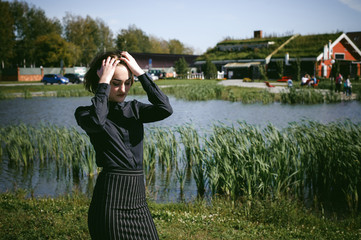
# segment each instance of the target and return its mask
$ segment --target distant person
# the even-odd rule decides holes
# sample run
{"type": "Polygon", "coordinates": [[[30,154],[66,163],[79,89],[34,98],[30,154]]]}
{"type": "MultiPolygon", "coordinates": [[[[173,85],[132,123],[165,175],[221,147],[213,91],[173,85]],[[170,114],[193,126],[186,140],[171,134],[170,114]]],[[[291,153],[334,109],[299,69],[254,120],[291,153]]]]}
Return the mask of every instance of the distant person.
{"type": "Polygon", "coordinates": [[[350,80],[350,76],[349,74],[345,82],[345,86],[346,90],[345,89],[346,95],[347,96],[351,96],[352,94],[352,85],[350,80]]]}
{"type": "Polygon", "coordinates": [[[343,78],[340,72],[337,77],[335,79],[335,92],[341,92],[341,89],[343,78]]]}
{"type": "Polygon", "coordinates": [[[317,79],[313,74],[311,78],[310,84],[313,85],[317,84],[317,79]]]}
{"type": "Polygon", "coordinates": [[[302,77],[301,82],[301,86],[307,85],[309,80],[309,75],[307,74],[306,73],[304,77],[302,77]]]}
{"type": "Polygon", "coordinates": [[[144,123],[154,122],[164,119],[172,114],[172,108],[167,97],[152,80],[139,66],[136,61],[128,52],[104,52],[94,58],[85,76],[84,83],[86,89],[95,94],[91,101],[93,105],[76,108],[75,117],[79,126],[87,133],[96,152],[96,162],[98,167],[102,167],[95,186],[88,214],[88,225],[90,233],[92,239],[159,239],[155,225],[147,205],[145,191],[143,169],[143,149],[144,123]],[[137,77],[148,96],[150,104],[143,103],[136,100],[124,101],[134,81],[134,76],[137,77]]]}
{"type": "Polygon", "coordinates": [[[293,82],[291,78],[287,80],[288,87],[291,88],[292,88],[293,84],[293,82]]]}

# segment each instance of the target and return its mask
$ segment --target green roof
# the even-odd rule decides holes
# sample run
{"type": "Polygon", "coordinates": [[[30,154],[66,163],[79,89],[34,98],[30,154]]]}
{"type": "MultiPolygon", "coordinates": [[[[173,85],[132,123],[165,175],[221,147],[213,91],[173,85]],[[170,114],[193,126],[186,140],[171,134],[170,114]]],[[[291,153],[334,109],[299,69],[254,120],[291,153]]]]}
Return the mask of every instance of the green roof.
{"type": "Polygon", "coordinates": [[[333,42],[343,33],[336,33],[332,34],[325,34],[313,35],[299,36],[292,40],[275,54],[271,58],[283,58],[288,51],[290,58],[305,57],[316,57],[323,52],[324,47],[329,41],[333,42]]]}
{"type": "Polygon", "coordinates": [[[214,48],[209,50],[204,54],[197,58],[197,60],[205,60],[207,57],[211,60],[222,60],[245,59],[264,59],[276,49],[284,42],[292,36],[285,36],[287,37],[271,38],[256,39],[234,40],[225,40],[217,44],[214,48]],[[256,48],[252,49],[253,48],[244,49],[241,51],[224,51],[218,50],[218,46],[245,44],[243,45],[262,43],[267,43],[270,42],[275,42],[267,47],[260,48],[256,48]]]}
{"type": "Polygon", "coordinates": [[[285,37],[280,37],[264,38],[242,39],[244,40],[224,40],[216,44],[219,45],[227,45],[246,44],[254,44],[261,43],[274,42],[277,44],[281,44],[289,38],[292,36],[287,36],[285,37]]]}
{"type": "MultiPolygon", "coordinates": [[[[204,54],[197,58],[197,60],[204,60],[207,58],[210,60],[227,60],[250,59],[264,59],[268,56],[290,38],[292,36],[287,36],[285,37],[255,39],[233,40],[225,40],[218,43],[214,48],[209,50],[204,54]],[[219,51],[218,46],[231,45],[244,44],[249,44],[266,43],[269,42],[274,42],[274,44],[264,48],[244,49],[241,51],[219,51]]],[[[303,57],[316,57],[323,52],[324,45],[326,45],[330,39],[333,43],[342,33],[335,33],[331,34],[324,34],[297,36],[271,57],[273,58],[283,58],[288,51],[290,58],[303,57]]]]}

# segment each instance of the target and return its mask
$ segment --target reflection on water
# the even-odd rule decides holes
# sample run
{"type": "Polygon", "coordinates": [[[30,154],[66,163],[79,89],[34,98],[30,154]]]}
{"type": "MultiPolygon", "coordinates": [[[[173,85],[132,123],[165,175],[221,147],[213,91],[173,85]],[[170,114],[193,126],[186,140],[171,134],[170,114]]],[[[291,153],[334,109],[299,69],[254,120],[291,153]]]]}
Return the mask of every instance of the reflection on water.
{"type": "MultiPolygon", "coordinates": [[[[324,123],[341,120],[348,119],[354,122],[361,122],[361,104],[357,102],[346,102],[335,104],[301,105],[284,105],[277,103],[267,105],[257,104],[244,104],[237,102],[218,101],[190,102],[170,98],[174,113],[171,117],[163,121],[145,125],[149,126],[179,126],[190,122],[199,130],[207,130],[212,124],[222,122],[226,124],[232,124],[238,121],[244,121],[250,124],[258,125],[262,128],[270,122],[280,128],[287,126],[289,122],[299,121],[303,119],[315,120],[324,123]]],[[[0,101],[0,127],[22,123],[36,125],[42,122],[61,126],[76,127],[81,131],[77,126],[73,115],[76,108],[81,105],[90,105],[90,97],[80,98],[40,98],[4,100],[0,101]]],[[[90,179],[86,176],[79,179],[73,177],[70,170],[64,174],[59,174],[54,166],[50,164],[46,166],[34,166],[26,172],[17,170],[8,164],[8,160],[4,158],[0,165],[0,191],[11,190],[15,188],[25,188],[33,191],[35,196],[55,196],[60,194],[69,193],[75,190],[90,194],[94,186],[96,177],[90,179]]],[[[195,183],[190,171],[185,171],[184,192],[179,191],[180,187],[175,168],[168,171],[157,166],[152,178],[147,179],[147,188],[156,201],[177,201],[181,198],[188,200],[196,197],[197,191],[195,183]]],[[[147,103],[146,97],[142,96],[136,99],[147,103]]]]}

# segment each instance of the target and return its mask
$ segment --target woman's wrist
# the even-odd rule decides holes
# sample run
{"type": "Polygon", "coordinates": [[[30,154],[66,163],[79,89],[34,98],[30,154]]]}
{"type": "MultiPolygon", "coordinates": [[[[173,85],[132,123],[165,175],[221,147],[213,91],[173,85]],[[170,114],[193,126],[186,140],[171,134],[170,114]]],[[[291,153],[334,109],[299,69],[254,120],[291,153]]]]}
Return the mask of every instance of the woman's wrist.
{"type": "Polygon", "coordinates": [[[106,78],[108,77],[102,76],[99,81],[99,85],[101,83],[109,84],[110,83],[110,79],[106,78]]]}
{"type": "Polygon", "coordinates": [[[138,77],[144,74],[145,72],[140,68],[136,70],[133,70],[133,74],[137,77],[138,77]]]}

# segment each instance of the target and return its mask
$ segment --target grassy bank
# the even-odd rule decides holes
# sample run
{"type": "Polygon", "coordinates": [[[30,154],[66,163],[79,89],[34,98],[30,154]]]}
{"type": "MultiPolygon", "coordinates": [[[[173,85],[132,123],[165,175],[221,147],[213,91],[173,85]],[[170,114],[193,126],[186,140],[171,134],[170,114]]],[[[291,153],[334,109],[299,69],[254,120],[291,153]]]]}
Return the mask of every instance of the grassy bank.
{"type": "MultiPolygon", "coordinates": [[[[340,94],[336,94],[332,91],[321,92],[310,89],[298,89],[289,93],[270,93],[268,90],[256,88],[249,88],[233,86],[224,86],[218,85],[216,80],[158,80],[157,83],[167,95],[171,95],[179,99],[183,99],[189,101],[195,101],[214,100],[239,101],[245,103],[261,103],[266,104],[276,102],[280,102],[288,104],[298,103],[299,104],[307,104],[340,102],[341,98],[340,94]]],[[[41,96],[62,97],[71,97],[92,96],[92,94],[86,91],[81,84],[79,85],[53,85],[21,86],[14,86],[8,87],[4,86],[0,86],[0,99],[15,98],[17,93],[19,97],[30,98],[36,93],[41,96]]],[[[144,95],[145,93],[139,82],[136,82],[129,92],[130,95],[144,95]]],[[[328,89],[333,87],[326,82],[319,88],[328,89]]],[[[361,96],[357,83],[355,83],[355,93],[361,96]]]]}
{"type": "MultiPolygon", "coordinates": [[[[203,201],[191,203],[180,203],[158,204],[150,201],[149,206],[161,239],[267,239],[340,239],[355,240],[361,238],[361,215],[344,218],[323,215],[322,211],[313,213],[304,208],[295,201],[279,199],[275,201],[261,200],[246,200],[234,202],[218,199],[214,199],[210,204],[203,201]]],[[[15,193],[0,193],[0,239],[27,239],[90,239],[87,227],[87,212],[90,199],[80,194],[76,194],[54,198],[25,198],[25,192],[19,190],[15,193]]]]}

